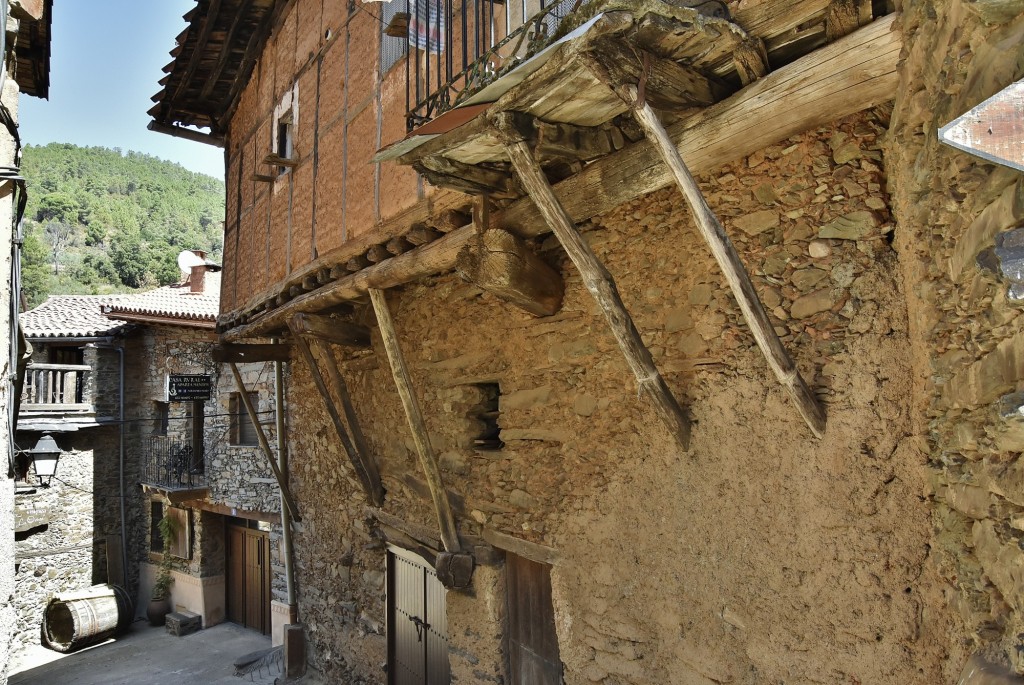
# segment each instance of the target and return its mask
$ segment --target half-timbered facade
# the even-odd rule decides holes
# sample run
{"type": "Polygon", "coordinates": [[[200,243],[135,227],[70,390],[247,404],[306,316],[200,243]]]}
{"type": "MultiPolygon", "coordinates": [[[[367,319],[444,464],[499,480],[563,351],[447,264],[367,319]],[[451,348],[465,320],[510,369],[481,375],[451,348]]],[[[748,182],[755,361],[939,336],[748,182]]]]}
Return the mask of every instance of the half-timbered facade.
{"type": "Polygon", "coordinates": [[[1018,581],[1016,465],[1019,369],[1012,260],[995,261],[1018,220],[1018,174],[939,145],[936,129],[1022,75],[1013,41],[1024,21],[997,2],[830,1],[517,3],[446,0],[348,4],[315,0],[200,0],[186,21],[152,109],[153,129],[225,147],[227,195],[219,359],[286,359],[287,458],[275,476],[294,553],[289,611],[307,641],[309,663],[333,680],[349,673],[379,683],[576,683],[953,682],[985,655],[997,670],[1024,672],[1015,647],[1024,604],[1018,581]]]}

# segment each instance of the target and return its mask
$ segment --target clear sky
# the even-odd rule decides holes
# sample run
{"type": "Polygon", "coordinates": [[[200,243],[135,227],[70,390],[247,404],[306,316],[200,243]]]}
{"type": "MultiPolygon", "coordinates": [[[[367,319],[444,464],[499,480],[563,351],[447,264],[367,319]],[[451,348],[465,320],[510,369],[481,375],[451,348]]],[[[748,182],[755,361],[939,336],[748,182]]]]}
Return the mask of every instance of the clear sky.
{"type": "Polygon", "coordinates": [[[223,178],[223,149],[148,131],[146,127],[151,119],[147,113],[154,103],[150,99],[160,88],[158,82],[164,75],[162,69],[171,59],[168,53],[175,45],[175,37],[186,27],[182,15],[195,5],[194,0],[54,0],[52,30],[50,85],[49,101],[25,96],[20,99],[20,133],[24,142],[39,146],[51,142],[67,142],[82,146],[100,146],[140,152],[176,162],[191,170],[223,178]]]}

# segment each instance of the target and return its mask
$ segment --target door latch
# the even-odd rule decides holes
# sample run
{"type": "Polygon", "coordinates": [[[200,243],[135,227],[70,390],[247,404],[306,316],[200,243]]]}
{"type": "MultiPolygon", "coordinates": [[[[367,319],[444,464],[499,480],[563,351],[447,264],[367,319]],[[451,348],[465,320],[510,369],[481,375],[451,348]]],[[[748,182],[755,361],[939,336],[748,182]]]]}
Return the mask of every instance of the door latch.
{"type": "Polygon", "coordinates": [[[417,641],[422,642],[423,637],[423,633],[431,627],[430,625],[418,617],[416,616],[412,616],[408,619],[413,622],[416,627],[417,635],[417,641]]]}

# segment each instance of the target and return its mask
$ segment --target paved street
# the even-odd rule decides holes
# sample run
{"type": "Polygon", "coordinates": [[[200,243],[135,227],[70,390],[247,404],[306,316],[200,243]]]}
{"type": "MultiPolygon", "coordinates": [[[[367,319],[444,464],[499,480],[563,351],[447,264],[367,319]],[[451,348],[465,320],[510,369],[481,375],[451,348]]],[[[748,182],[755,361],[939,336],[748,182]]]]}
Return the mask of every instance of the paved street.
{"type": "Polygon", "coordinates": [[[72,654],[63,655],[39,646],[33,648],[13,664],[10,685],[145,685],[272,685],[281,673],[280,664],[249,676],[238,677],[234,675],[233,661],[240,656],[272,646],[270,639],[230,623],[226,623],[180,638],[169,635],[163,627],[154,628],[142,621],[136,621],[127,635],[72,654]]]}

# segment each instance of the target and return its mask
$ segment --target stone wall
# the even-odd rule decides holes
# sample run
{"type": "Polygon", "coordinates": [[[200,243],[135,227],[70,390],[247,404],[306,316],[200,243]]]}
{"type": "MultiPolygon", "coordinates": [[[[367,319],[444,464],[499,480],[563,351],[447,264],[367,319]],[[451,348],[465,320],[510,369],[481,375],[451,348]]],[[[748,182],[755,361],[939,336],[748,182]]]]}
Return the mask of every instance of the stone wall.
{"type": "MultiPolygon", "coordinates": [[[[388,295],[447,487],[457,490],[456,513],[464,536],[493,530],[557,549],[558,559],[551,571],[559,645],[568,683],[950,682],[958,669],[955,620],[944,604],[931,556],[925,475],[906,400],[912,390],[908,330],[880,149],[890,114],[883,107],[792,138],[698,179],[741,254],[787,348],[828,406],[829,424],[825,440],[814,440],[765,363],[675,190],[664,190],[629,203],[583,227],[594,252],[605,262],[667,382],[695,420],[691,448],[684,455],[641,397],[607,326],[556,242],[550,238],[538,247],[567,281],[565,305],[554,317],[534,319],[453,276],[439,277],[388,295]],[[485,384],[500,386],[501,450],[475,450],[485,384]]],[[[368,682],[384,682],[380,665],[386,661],[384,552],[366,519],[364,498],[301,361],[293,365],[289,394],[293,480],[305,516],[296,536],[300,607],[316,665],[330,677],[353,671],[368,682]]],[[[372,353],[340,359],[373,453],[381,460],[389,514],[434,529],[436,521],[376,329],[372,353]]],[[[500,572],[482,568],[470,596],[448,593],[452,678],[463,681],[500,680],[502,584],[500,572]]]]}
{"type": "Polygon", "coordinates": [[[1018,276],[1007,260],[1014,258],[1013,230],[1024,221],[1024,184],[1019,173],[938,144],[937,129],[1024,75],[1024,61],[1019,47],[1024,36],[1024,17],[1013,4],[980,1],[935,3],[905,0],[902,19],[905,43],[891,133],[886,145],[897,230],[896,239],[910,315],[914,388],[912,410],[914,433],[928,437],[922,445],[932,476],[928,493],[948,601],[958,613],[966,633],[966,649],[986,648],[1023,674],[1024,588],[1021,583],[1024,499],[1021,495],[1021,396],[1016,392],[1024,389],[1024,369],[1019,362],[1022,343],[1018,276]]]}
{"type": "MultiPolygon", "coordinates": [[[[101,427],[53,436],[62,450],[56,476],[49,487],[26,488],[24,482],[15,499],[16,527],[14,590],[14,602],[17,612],[17,621],[12,634],[15,660],[27,645],[39,645],[42,616],[48,601],[54,594],[87,588],[98,583],[108,582],[108,538],[116,545],[109,550],[117,555],[120,536],[118,473],[118,432],[116,427],[101,427]]],[[[30,469],[29,483],[35,486],[36,480],[30,469]]],[[[30,434],[28,439],[35,440],[38,435],[30,434]]]]}

